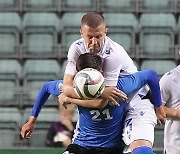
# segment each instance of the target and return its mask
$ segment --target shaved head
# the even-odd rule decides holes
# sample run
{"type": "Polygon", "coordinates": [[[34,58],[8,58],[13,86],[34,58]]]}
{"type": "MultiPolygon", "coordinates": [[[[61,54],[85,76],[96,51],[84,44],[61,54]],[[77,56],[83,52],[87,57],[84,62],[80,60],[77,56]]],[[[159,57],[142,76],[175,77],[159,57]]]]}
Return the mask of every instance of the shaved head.
{"type": "Polygon", "coordinates": [[[106,25],[104,19],[104,18],[101,14],[94,12],[87,12],[82,18],[81,23],[81,27],[80,32],[81,36],[84,40],[87,48],[89,51],[90,52],[94,53],[98,53],[101,49],[103,45],[105,36],[106,36],[107,30],[106,25]]]}
{"type": "Polygon", "coordinates": [[[104,24],[105,25],[104,17],[100,14],[96,12],[89,12],[85,14],[82,18],[81,22],[81,26],[86,25],[89,27],[94,28],[98,27],[99,25],[104,24]]]}

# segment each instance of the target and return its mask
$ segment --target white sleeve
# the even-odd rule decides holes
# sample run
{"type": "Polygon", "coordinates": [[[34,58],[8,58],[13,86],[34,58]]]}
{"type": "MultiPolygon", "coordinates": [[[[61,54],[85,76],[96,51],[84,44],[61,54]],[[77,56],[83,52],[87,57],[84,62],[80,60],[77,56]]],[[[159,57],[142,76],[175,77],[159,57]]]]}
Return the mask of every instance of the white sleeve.
{"type": "Polygon", "coordinates": [[[65,71],[65,74],[75,75],[76,73],[76,63],[78,58],[80,54],[79,54],[77,46],[74,44],[72,44],[69,49],[68,54],[67,60],[68,58],[68,60],[65,71]]]}
{"type": "Polygon", "coordinates": [[[171,88],[170,83],[171,80],[165,75],[160,79],[160,83],[159,81],[160,85],[161,95],[162,99],[162,103],[165,105],[168,101],[170,97],[170,86],[171,88]]]}
{"type": "Polygon", "coordinates": [[[118,63],[118,56],[110,56],[108,57],[104,60],[103,66],[104,70],[105,85],[108,86],[116,86],[117,84],[118,77],[120,72],[121,66],[122,68],[121,63],[118,63]]]}
{"type": "Polygon", "coordinates": [[[117,84],[118,79],[119,75],[124,75],[131,74],[137,71],[137,69],[132,60],[126,52],[122,47],[118,47],[115,52],[111,54],[107,57],[105,59],[103,64],[104,72],[105,82],[106,86],[116,86],[117,84]],[[122,74],[121,72],[122,70],[122,74]]]}

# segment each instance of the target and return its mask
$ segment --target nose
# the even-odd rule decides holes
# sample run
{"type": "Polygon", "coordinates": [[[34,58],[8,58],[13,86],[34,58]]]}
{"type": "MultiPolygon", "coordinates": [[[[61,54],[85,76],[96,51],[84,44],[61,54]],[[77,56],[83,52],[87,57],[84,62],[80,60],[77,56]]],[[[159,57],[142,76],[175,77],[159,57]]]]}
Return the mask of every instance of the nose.
{"type": "Polygon", "coordinates": [[[97,38],[93,37],[92,40],[92,44],[95,45],[96,45],[98,41],[97,38]]]}

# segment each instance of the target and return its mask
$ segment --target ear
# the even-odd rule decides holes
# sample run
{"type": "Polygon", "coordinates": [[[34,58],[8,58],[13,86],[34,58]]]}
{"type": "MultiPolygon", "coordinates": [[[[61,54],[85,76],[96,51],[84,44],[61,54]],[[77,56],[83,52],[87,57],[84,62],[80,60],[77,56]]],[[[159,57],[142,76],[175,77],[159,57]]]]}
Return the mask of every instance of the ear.
{"type": "Polygon", "coordinates": [[[83,36],[82,29],[80,29],[80,34],[82,38],[83,36]]]}
{"type": "Polygon", "coordinates": [[[107,34],[108,30],[107,26],[105,29],[105,33],[107,34]]]}
{"type": "Polygon", "coordinates": [[[82,29],[80,27],[80,34],[82,34],[82,29]]]}

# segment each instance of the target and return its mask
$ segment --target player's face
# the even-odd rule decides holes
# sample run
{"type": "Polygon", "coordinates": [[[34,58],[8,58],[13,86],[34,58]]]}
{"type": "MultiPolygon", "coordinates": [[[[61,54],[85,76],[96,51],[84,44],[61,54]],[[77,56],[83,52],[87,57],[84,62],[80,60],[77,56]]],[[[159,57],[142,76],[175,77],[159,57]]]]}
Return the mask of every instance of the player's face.
{"type": "Polygon", "coordinates": [[[82,25],[81,28],[80,32],[82,37],[83,38],[84,38],[86,45],[90,52],[94,53],[98,53],[101,50],[103,43],[105,37],[107,32],[107,29],[104,24],[100,24],[98,27],[94,28],[92,28],[86,25],[82,25]]]}

